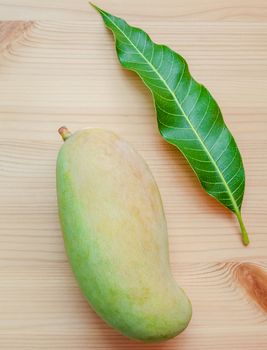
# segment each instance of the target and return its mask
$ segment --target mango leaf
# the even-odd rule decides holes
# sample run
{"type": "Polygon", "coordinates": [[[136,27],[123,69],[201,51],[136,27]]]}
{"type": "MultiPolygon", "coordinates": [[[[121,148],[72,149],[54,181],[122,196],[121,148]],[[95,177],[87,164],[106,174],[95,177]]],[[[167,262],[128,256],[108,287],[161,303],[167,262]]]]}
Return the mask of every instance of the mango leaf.
{"type": "Polygon", "coordinates": [[[156,110],[159,130],[165,140],[179,149],[187,160],[206,192],[236,214],[241,228],[243,242],[246,246],[249,242],[248,236],[241,217],[241,206],[243,198],[245,185],[245,177],[242,159],[235,140],[224,122],[220,108],[208,90],[191,76],[186,62],[184,58],[166,46],[155,44],[143,30],[129,25],[123,20],[108,13],[93,5],[101,15],[105,24],[113,33],[116,43],[116,49],[120,63],[124,67],[137,73],[152,93],[156,110]]]}

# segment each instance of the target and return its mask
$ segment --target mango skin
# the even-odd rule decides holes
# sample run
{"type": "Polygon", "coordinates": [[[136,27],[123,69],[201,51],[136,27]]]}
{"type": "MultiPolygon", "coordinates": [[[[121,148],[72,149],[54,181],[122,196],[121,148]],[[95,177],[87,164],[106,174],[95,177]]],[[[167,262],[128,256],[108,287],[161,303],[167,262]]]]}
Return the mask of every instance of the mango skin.
{"type": "Polygon", "coordinates": [[[186,328],[191,318],[191,304],[184,292],[176,283],[170,271],[166,221],[158,188],[146,163],[128,143],[109,131],[98,129],[85,129],[75,133],[66,140],[59,153],[57,161],[57,188],[59,212],[67,255],[80,287],[91,306],[107,323],[128,337],[148,342],[162,341],[174,337],[186,328]]]}

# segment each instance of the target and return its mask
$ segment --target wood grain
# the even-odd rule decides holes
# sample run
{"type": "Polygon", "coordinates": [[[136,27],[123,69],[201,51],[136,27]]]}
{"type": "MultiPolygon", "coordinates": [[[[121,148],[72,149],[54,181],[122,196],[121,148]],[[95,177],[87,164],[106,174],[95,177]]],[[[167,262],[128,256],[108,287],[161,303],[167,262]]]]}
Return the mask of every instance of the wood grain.
{"type": "Polygon", "coordinates": [[[194,175],[181,155],[161,138],[157,129],[155,114],[150,95],[137,76],[121,68],[115,55],[112,36],[103,26],[99,16],[82,1],[10,1],[0,0],[0,19],[30,20],[0,23],[0,284],[0,349],[79,349],[123,350],[127,349],[180,350],[252,350],[265,350],[267,346],[267,239],[266,230],[267,178],[267,125],[266,121],[267,99],[267,1],[165,1],[127,1],[127,6],[120,0],[97,3],[148,31],[155,41],[165,43],[183,55],[187,60],[194,76],[208,87],[221,106],[225,119],[236,139],[242,153],[247,177],[243,214],[252,243],[246,248],[241,245],[238,225],[233,215],[204,193],[194,175]],[[56,129],[65,124],[73,131],[87,126],[108,128],[123,136],[134,145],[151,167],[160,188],[168,222],[171,262],[174,275],[187,292],[193,303],[194,315],[189,328],[180,336],[168,342],[156,345],[145,345],[125,338],[105,325],[92,311],[79,291],[66,258],[57,215],[55,183],[55,162],[61,142],[56,129]]]}

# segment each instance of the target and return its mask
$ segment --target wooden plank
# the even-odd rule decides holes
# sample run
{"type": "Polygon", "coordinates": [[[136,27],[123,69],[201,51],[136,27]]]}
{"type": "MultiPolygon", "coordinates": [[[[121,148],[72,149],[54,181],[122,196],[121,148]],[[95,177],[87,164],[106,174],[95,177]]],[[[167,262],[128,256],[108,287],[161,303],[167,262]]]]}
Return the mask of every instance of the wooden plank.
{"type": "MultiPolygon", "coordinates": [[[[172,21],[176,19],[180,21],[226,21],[265,22],[267,17],[267,4],[265,0],[219,0],[215,1],[207,0],[181,0],[177,1],[173,0],[145,0],[127,0],[127,6],[120,0],[104,1],[106,0],[97,0],[93,3],[103,8],[108,8],[110,12],[128,18],[143,18],[148,17],[161,22],[172,21]]],[[[40,0],[0,0],[0,15],[2,20],[30,20],[34,19],[39,20],[87,20],[93,18],[93,11],[90,9],[87,1],[79,0],[48,0],[44,1],[40,0]]]]}
{"type": "MultiPolygon", "coordinates": [[[[244,8],[251,6],[251,2],[242,1],[242,8],[230,7],[226,23],[219,9],[215,22],[207,9],[216,6],[208,0],[198,6],[206,6],[197,23],[177,21],[178,11],[177,2],[169,0],[174,12],[154,6],[152,15],[147,1],[143,17],[138,5],[130,1],[126,11],[118,1],[112,1],[108,7],[149,32],[154,40],[168,44],[186,58],[195,77],[209,88],[221,106],[226,121],[235,136],[243,156],[247,178],[247,185],[243,207],[244,219],[251,237],[251,245],[245,249],[240,241],[238,224],[232,215],[204,192],[183,158],[174,148],[164,142],[158,133],[151,95],[135,75],[122,69],[115,56],[112,37],[94,12],[90,12],[88,22],[79,13],[79,21],[67,21],[66,10],[55,11],[58,1],[45,2],[47,10],[41,11],[39,3],[31,13],[33,2],[24,0],[21,6],[28,6],[25,16],[54,14],[53,21],[1,22],[0,27],[0,282],[0,349],[99,349],[103,350],[132,349],[176,349],[185,350],[266,349],[267,337],[266,299],[267,295],[266,176],[267,167],[266,110],[267,52],[266,48],[267,24],[262,21],[263,10],[246,18],[244,8]],[[175,277],[188,293],[193,303],[194,315],[189,328],[180,336],[164,344],[144,345],[127,339],[110,329],[94,314],[81,295],[71,272],[66,258],[57,215],[55,184],[55,161],[61,142],[56,129],[64,124],[73,130],[89,126],[104,127],[115,131],[131,142],[147,161],[153,172],[160,188],[167,216],[172,269],[175,277]],[[164,11],[175,16],[166,18],[164,11]]],[[[64,8],[74,12],[74,2],[65,2],[64,8]]],[[[185,18],[194,18],[189,16],[190,3],[184,10],[185,18]]],[[[15,5],[15,1],[9,1],[7,6],[15,5]]],[[[16,6],[14,14],[21,8],[16,6]]]]}

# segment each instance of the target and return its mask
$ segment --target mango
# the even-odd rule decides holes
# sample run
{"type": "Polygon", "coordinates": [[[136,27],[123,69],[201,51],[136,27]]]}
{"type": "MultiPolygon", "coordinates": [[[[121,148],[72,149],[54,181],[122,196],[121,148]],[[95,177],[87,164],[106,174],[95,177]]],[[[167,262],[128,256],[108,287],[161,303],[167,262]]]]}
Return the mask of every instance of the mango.
{"type": "Polygon", "coordinates": [[[184,292],[176,283],[171,273],[169,260],[167,226],[159,190],[149,168],[139,154],[125,141],[111,132],[99,129],[85,129],[72,134],[63,126],[59,131],[65,141],[60,150],[57,161],[57,187],[59,214],[62,227],[66,251],[71,265],[81,290],[92,307],[108,324],[128,337],[147,342],[161,341],[174,337],[186,328],[191,318],[191,304],[184,292]]]}

